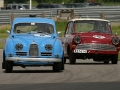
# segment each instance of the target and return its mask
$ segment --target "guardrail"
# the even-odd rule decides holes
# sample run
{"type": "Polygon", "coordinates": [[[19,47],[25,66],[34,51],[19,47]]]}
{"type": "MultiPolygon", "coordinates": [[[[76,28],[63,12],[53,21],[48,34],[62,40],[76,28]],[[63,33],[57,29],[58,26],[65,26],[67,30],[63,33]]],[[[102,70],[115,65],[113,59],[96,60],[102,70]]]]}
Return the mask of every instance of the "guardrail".
{"type": "Polygon", "coordinates": [[[120,6],[94,6],[90,7],[76,8],[69,8],[53,9],[44,9],[28,10],[1,10],[0,13],[0,24],[10,24],[12,22],[11,15],[14,14],[14,18],[19,17],[26,17],[30,15],[31,14],[36,14],[37,16],[38,17],[42,17],[40,16],[44,13],[46,18],[53,18],[59,16],[60,16],[61,13],[59,12],[62,10],[74,10],[74,14],[76,18],[101,18],[101,14],[103,13],[104,14],[104,18],[111,21],[112,22],[119,22],[120,20],[120,6]]]}

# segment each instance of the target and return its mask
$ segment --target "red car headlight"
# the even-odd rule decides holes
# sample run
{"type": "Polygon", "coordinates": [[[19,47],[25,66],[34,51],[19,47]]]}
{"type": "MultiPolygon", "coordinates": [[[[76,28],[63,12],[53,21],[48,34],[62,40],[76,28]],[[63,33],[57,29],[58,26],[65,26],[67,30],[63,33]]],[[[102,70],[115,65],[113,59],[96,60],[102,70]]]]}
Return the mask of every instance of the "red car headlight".
{"type": "Polygon", "coordinates": [[[78,44],[79,42],[80,44],[81,40],[80,36],[75,36],[74,38],[74,42],[78,44]]]}
{"type": "Polygon", "coordinates": [[[112,38],[112,42],[114,45],[118,45],[119,43],[120,42],[118,37],[114,37],[112,38]]]}

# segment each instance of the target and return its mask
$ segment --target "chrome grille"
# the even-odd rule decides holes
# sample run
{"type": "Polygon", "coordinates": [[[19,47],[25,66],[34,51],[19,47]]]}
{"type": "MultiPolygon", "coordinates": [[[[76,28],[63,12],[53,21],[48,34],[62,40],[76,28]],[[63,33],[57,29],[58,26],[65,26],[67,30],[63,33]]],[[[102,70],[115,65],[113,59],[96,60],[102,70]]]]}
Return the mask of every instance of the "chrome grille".
{"type": "Polygon", "coordinates": [[[31,44],[29,50],[29,56],[34,57],[38,57],[39,53],[38,46],[37,44],[31,44]]]}
{"type": "Polygon", "coordinates": [[[50,52],[41,52],[41,56],[52,56],[52,53],[50,52]]]}
{"type": "Polygon", "coordinates": [[[19,56],[26,56],[27,54],[27,52],[16,52],[16,55],[19,56]]]}
{"type": "Polygon", "coordinates": [[[116,47],[112,45],[106,44],[78,44],[76,48],[76,49],[89,50],[106,50],[110,51],[111,50],[116,51],[116,47]]]}

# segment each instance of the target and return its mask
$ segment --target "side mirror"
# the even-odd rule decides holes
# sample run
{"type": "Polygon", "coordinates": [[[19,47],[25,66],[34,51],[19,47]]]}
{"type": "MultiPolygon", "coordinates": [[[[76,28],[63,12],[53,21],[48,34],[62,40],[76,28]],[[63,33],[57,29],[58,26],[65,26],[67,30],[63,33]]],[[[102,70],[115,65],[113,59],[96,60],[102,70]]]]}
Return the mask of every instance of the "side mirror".
{"type": "Polygon", "coordinates": [[[58,35],[62,34],[60,33],[62,32],[58,32],[58,35]]]}
{"type": "Polygon", "coordinates": [[[10,34],[10,31],[9,30],[5,31],[9,34],[10,34]]]}
{"type": "Polygon", "coordinates": [[[62,35],[62,33],[61,32],[57,32],[59,37],[63,36],[62,35]]]}
{"type": "Polygon", "coordinates": [[[119,33],[115,33],[115,36],[119,35],[117,34],[119,33]]]}

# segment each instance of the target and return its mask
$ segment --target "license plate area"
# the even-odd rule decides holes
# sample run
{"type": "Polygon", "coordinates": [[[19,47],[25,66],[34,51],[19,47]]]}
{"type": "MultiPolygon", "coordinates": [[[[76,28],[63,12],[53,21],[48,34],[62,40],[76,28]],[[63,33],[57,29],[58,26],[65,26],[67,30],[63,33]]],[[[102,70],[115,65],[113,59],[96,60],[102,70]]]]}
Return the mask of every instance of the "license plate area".
{"type": "Polygon", "coordinates": [[[75,48],[74,53],[87,53],[87,50],[76,49],[75,48]]]}

